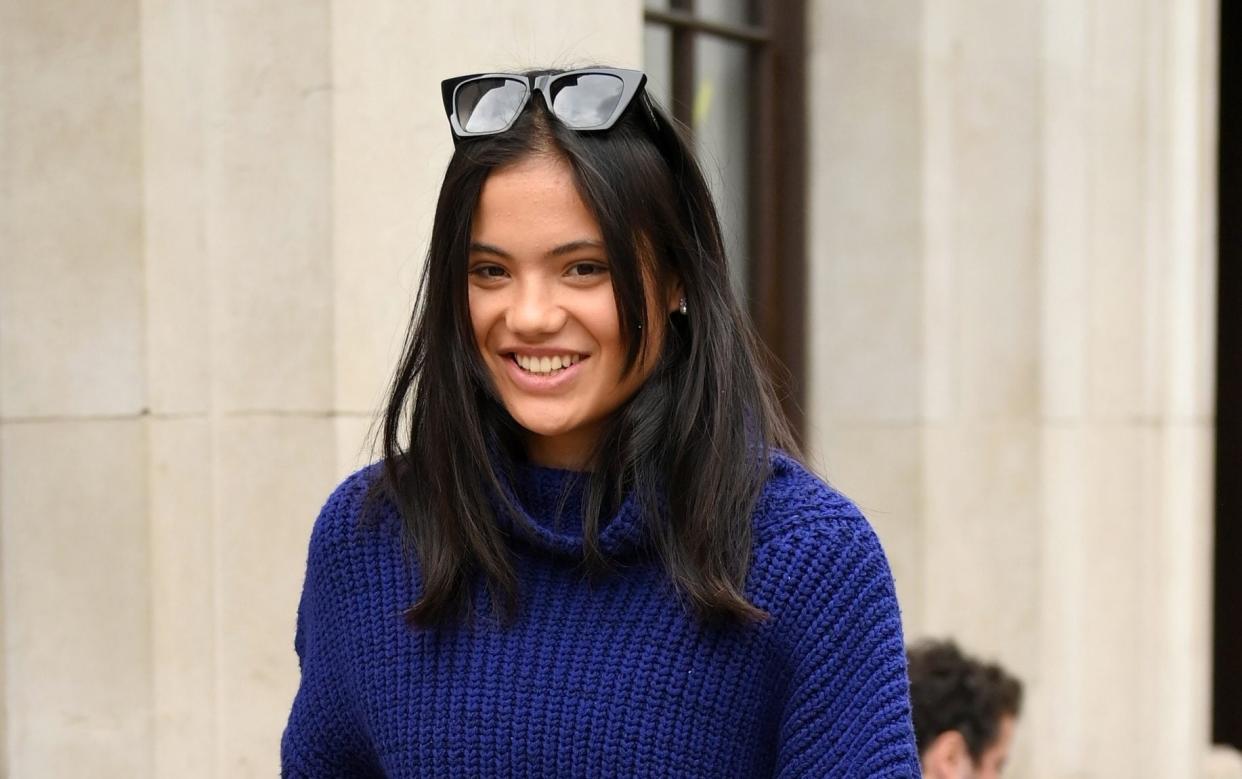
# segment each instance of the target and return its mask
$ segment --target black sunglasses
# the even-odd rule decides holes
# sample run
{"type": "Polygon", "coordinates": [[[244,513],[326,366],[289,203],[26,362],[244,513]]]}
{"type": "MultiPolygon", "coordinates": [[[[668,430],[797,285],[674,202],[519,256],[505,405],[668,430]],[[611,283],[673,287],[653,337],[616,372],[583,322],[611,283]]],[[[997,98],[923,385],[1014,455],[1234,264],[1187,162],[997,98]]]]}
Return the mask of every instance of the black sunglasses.
{"type": "Polygon", "coordinates": [[[535,91],[540,92],[551,114],[568,127],[580,131],[602,131],[612,127],[645,84],[646,76],[641,71],[609,68],[588,68],[531,77],[519,74],[492,73],[461,76],[442,81],[442,96],[454,137],[459,139],[503,133],[512,126],[535,91]]]}

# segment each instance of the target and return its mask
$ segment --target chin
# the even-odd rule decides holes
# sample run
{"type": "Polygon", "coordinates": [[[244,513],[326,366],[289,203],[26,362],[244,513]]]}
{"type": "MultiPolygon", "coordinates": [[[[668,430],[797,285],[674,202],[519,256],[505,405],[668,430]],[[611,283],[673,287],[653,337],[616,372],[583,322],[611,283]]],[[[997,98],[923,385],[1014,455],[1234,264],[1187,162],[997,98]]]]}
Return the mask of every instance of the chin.
{"type": "Polygon", "coordinates": [[[556,415],[535,411],[511,410],[510,414],[520,426],[531,434],[543,437],[553,437],[563,435],[574,430],[576,426],[572,421],[561,415],[556,415]]]}

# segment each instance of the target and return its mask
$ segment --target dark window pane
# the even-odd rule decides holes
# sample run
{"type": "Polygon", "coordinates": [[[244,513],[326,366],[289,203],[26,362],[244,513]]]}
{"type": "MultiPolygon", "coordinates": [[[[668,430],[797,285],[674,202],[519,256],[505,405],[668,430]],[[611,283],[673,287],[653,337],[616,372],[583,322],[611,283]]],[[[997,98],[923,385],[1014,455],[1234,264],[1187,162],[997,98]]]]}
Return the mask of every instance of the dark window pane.
{"type": "Polygon", "coordinates": [[[644,24],[644,71],[648,77],[646,89],[663,107],[671,112],[672,104],[672,34],[670,28],[661,24],[644,24]]]}
{"type": "Polygon", "coordinates": [[[749,177],[751,114],[749,103],[749,52],[747,46],[701,35],[695,45],[695,71],[696,79],[693,115],[696,148],[720,211],[733,282],[743,298],[747,297],[750,194],[749,177]]]}

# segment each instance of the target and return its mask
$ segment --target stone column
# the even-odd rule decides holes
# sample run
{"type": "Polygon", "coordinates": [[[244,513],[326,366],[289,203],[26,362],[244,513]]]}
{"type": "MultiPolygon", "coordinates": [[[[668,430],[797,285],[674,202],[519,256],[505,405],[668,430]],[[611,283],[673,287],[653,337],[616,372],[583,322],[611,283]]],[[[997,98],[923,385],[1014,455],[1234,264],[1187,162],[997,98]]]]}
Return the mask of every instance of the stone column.
{"type": "Polygon", "coordinates": [[[891,555],[909,635],[953,635],[971,651],[998,658],[1026,680],[1029,696],[1013,770],[1019,777],[1195,776],[1207,749],[1213,279],[1215,7],[1207,3],[1034,0],[996,5],[958,2],[933,4],[832,2],[812,6],[813,165],[812,209],[813,385],[811,440],[828,475],[868,510],[891,555]]]}
{"type": "Polygon", "coordinates": [[[280,5],[170,1],[144,3],[143,23],[149,361],[151,428],[153,578],[155,666],[155,775],[200,776],[269,774],[277,768],[275,750],[298,670],[288,661],[307,530],[323,498],[321,486],[335,478],[331,176],[331,10],[328,1],[280,5]]]}
{"type": "Polygon", "coordinates": [[[0,1],[0,547],[3,595],[5,774],[15,776],[71,776],[88,766],[98,776],[147,776],[152,765],[145,745],[151,737],[151,595],[146,501],[148,493],[142,209],[143,205],[139,3],[89,3],[0,1]]]}
{"type": "Polygon", "coordinates": [[[1209,744],[1212,409],[1215,295],[1215,4],[1152,2],[1143,6],[1099,0],[1093,4],[1046,2],[1043,10],[1045,79],[1042,101],[1045,161],[1042,186],[1042,459],[1043,589],[1035,738],[1048,746],[1033,751],[1042,776],[1146,775],[1164,777],[1198,776],[1209,744]]]}

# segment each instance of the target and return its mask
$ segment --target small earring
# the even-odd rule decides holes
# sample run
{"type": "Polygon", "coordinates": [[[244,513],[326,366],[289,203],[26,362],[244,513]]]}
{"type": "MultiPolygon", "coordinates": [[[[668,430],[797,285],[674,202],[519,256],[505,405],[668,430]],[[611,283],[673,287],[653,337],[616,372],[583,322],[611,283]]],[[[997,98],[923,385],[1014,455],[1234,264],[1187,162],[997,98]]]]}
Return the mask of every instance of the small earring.
{"type": "Polygon", "coordinates": [[[685,296],[680,297],[679,309],[679,313],[684,316],[688,314],[687,302],[685,296]]]}

